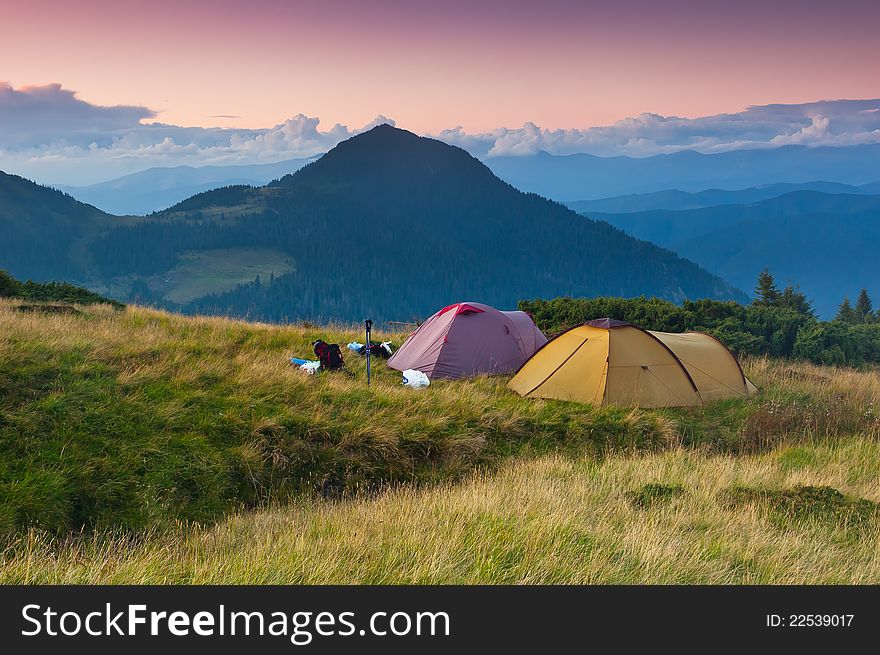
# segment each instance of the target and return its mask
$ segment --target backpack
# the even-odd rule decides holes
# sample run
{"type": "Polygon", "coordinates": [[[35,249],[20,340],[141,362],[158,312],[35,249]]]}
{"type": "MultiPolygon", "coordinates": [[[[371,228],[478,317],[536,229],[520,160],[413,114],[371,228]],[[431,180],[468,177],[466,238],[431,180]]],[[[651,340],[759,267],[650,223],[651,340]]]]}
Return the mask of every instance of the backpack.
{"type": "Polygon", "coordinates": [[[314,343],[314,351],[320,362],[321,370],[337,370],[342,368],[344,363],[341,351],[338,344],[328,344],[320,339],[314,343]]]}
{"type": "Polygon", "coordinates": [[[391,355],[391,351],[390,344],[386,346],[386,343],[380,344],[372,344],[370,348],[370,355],[373,357],[379,357],[385,359],[389,358],[391,355]]]}

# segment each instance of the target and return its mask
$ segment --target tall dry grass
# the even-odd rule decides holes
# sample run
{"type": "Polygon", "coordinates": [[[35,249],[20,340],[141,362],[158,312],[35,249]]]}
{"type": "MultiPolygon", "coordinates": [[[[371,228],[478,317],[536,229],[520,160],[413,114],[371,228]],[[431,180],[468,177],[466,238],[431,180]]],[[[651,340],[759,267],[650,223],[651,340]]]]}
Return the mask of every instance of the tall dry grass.
{"type": "MultiPolygon", "coordinates": [[[[349,372],[307,376],[287,362],[291,355],[308,357],[315,339],[345,343],[361,335],[345,326],[277,326],[211,318],[189,318],[137,307],[120,312],[100,307],[83,307],[80,315],[43,315],[17,312],[13,301],[0,304],[0,531],[32,526],[61,532],[83,526],[146,529],[181,520],[207,522],[238,506],[253,506],[303,493],[334,495],[374,489],[401,482],[434,482],[459,478],[477,466],[493,466],[510,454],[565,449],[598,454],[614,450],[664,448],[677,438],[669,419],[655,413],[526,400],[507,391],[505,377],[437,382],[421,392],[402,387],[400,375],[376,361],[373,386],[367,388],[362,361],[348,353],[349,372]]],[[[400,343],[406,335],[377,332],[376,337],[400,343]]]]}
{"type": "MultiPolygon", "coordinates": [[[[0,301],[0,523],[3,527],[2,582],[415,582],[721,582],[880,582],[876,525],[854,532],[836,520],[780,522],[759,502],[733,506],[721,499],[731,487],[785,490],[801,485],[831,486],[852,497],[880,501],[879,419],[875,412],[880,386],[877,370],[839,369],[759,358],[742,362],[762,393],[748,400],[722,401],[702,408],[644,411],[522,399],[506,389],[506,377],[435,383],[421,393],[401,387],[398,373],[376,365],[373,387],[366,388],[361,361],[348,354],[352,375],[306,376],[286,364],[288,355],[308,356],[314,338],[344,343],[361,335],[355,328],[249,324],[220,318],[187,318],[140,308],[82,307],[80,315],[20,313],[9,300],[0,301]],[[680,486],[683,492],[641,509],[627,500],[629,494],[652,484],[680,486]]],[[[399,344],[405,334],[379,332],[399,344]]]]}
{"type": "Polygon", "coordinates": [[[727,489],[745,486],[786,489],[801,485],[829,485],[853,496],[880,502],[880,444],[861,437],[823,445],[790,447],[759,455],[711,455],[680,449],[649,455],[614,455],[602,461],[560,456],[511,461],[493,473],[477,473],[458,484],[444,484],[424,489],[398,488],[374,497],[338,501],[306,500],[287,506],[237,514],[210,528],[181,528],[175,532],[138,538],[97,533],[57,543],[36,531],[23,535],[5,551],[0,581],[10,583],[227,583],[380,584],[513,583],[517,584],[622,583],[815,584],[880,582],[880,524],[854,534],[833,521],[777,525],[760,505],[730,507],[722,501],[727,489]],[[628,502],[626,493],[651,483],[681,485],[682,494],[643,509],[628,502]]]}

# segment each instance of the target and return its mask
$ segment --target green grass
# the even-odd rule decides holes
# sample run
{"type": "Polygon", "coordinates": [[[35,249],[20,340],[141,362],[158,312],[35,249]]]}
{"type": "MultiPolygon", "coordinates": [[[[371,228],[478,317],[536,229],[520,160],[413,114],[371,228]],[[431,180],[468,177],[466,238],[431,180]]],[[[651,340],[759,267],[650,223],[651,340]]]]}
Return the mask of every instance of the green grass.
{"type": "MultiPolygon", "coordinates": [[[[258,326],[222,319],[195,319],[135,308],[120,313],[101,308],[83,308],[79,316],[36,316],[17,313],[0,306],[0,526],[8,532],[34,526],[57,532],[86,527],[121,527],[136,530],[188,521],[210,521],[237,507],[252,506],[302,493],[331,495],[378,489],[389,484],[434,482],[457,478],[479,466],[493,466],[505,456],[565,449],[580,453],[668,447],[676,437],[667,420],[656,414],[523,399],[505,389],[506,378],[485,378],[460,382],[439,381],[421,392],[402,387],[399,373],[378,365],[373,386],[367,389],[362,360],[348,354],[350,374],[307,375],[287,363],[290,355],[309,356],[315,338],[344,343],[360,335],[340,328],[258,326]]],[[[399,344],[403,335],[376,333],[399,344]]]]}
{"type": "Polygon", "coordinates": [[[99,295],[84,288],[61,282],[36,282],[29,280],[22,282],[14,278],[4,270],[0,269],[0,298],[14,298],[20,301],[27,301],[27,304],[18,303],[17,307],[32,311],[42,311],[50,312],[54,311],[75,310],[69,304],[106,304],[118,309],[124,308],[123,304],[99,295]],[[44,303],[56,303],[48,306],[44,303]]]}
{"type": "Polygon", "coordinates": [[[178,264],[162,277],[170,281],[170,289],[166,292],[164,297],[172,302],[181,304],[212,293],[221,293],[235,288],[242,283],[251,282],[259,275],[264,282],[268,283],[271,275],[279,276],[294,271],[294,263],[291,257],[276,250],[248,248],[232,248],[185,253],[181,257],[178,264]]]}
{"type": "Polygon", "coordinates": [[[684,488],[678,484],[648,483],[638,489],[627,493],[626,498],[634,507],[645,509],[649,508],[657,504],[670,501],[672,499],[685,493],[684,488]]]}
{"type": "Polygon", "coordinates": [[[880,584],[880,528],[870,522],[857,531],[831,520],[779,522],[763,501],[729,504],[724,494],[735,487],[762,488],[795,493],[798,486],[827,486],[842,490],[847,497],[880,500],[880,482],[874,474],[880,446],[875,439],[843,438],[808,447],[827,463],[821,470],[791,472],[778,464],[778,450],[752,455],[712,454],[679,448],[653,454],[616,453],[599,460],[589,456],[557,455],[509,459],[491,472],[470,473],[457,481],[417,488],[406,485],[334,502],[308,496],[262,509],[237,512],[210,526],[182,526],[160,533],[127,534],[116,531],[100,531],[57,538],[35,530],[19,534],[0,553],[0,583],[274,584],[796,584],[880,584]],[[679,486],[685,491],[641,508],[627,502],[627,491],[658,484],[679,486]]]}
{"type": "Polygon", "coordinates": [[[875,526],[880,518],[880,504],[867,499],[850,497],[829,486],[800,485],[790,489],[771,489],[737,486],[724,493],[725,501],[732,506],[739,506],[747,504],[756,504],[766,508],[778,523],[785,525],[790,522],[809,523],[819,523],[854,530],[866,530],[875,526]]]}
{"type": "MultiPolygon", "coordinates": [[[[748,400],[726,401],[695,409],[641,410],[524,399],[506,389],[507,376],[436,382],[421,391],[402,387],[399,373],[377,365],[373,385],[367,389],[362,359],[346,353],[349,374],[306,375],[288,364],[289,356],[308,356],[317,337],[344,344],[361,334],[344,326],[273,326],[210,318],[190,318],[134,307],[78,306],[79,314],[18,313],[15,300],[0,303],[0,582],[548,582],[880,582],[880,535],[876,521],[859,518],[880,500],[880,421],[872,409],[880,389],[878,372],[753,359],[743,365],[762,393],[748,400]]],[[[400,343],[405,334],[377,331],[374,337],[400,343]]]]}

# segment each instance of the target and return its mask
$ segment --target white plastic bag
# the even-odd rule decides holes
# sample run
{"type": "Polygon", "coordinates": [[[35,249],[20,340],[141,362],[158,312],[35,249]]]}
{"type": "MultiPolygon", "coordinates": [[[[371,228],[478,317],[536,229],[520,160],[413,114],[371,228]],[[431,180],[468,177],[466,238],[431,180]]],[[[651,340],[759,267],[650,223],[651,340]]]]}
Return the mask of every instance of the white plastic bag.
{"type": "Polygon", "coordinates": [[[426,374],[420,371],[413,369],[408,369],[403,372],[403,385],[416,389],[423,388],[429,386],[430,381],[426,374]]]}
{"type": "Polygon", "coordinates": [[[310,361],[301,365],[300,369],[311,375],[316,373],[320,368],[320,361],[310,361]]]}

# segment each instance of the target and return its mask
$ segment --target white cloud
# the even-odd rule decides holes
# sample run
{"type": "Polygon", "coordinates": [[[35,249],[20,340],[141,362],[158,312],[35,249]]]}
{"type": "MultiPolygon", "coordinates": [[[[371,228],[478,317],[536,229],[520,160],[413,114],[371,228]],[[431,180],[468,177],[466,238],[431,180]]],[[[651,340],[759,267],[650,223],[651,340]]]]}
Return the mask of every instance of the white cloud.
{"type": "Polygon", "coordinates": [[[219,165],[268,163],[311,156],[327,151],[341,141],[383,123],[395,124],[393,120],[380,115],[362,128],[353,129],[337,123],[326,132],[319,129],[320,119],[299,114],[274,127],[263,129],[212,128],[186,127],[143,121],[155,117],[155,112],[143,107],[102,107],[80,100],[75,93],[55,84],[39,87],[12,88],[8,83],[0,82],[0,169],[17,173],[44,183],[79,185],[102,181],[154,166],[195,165],[219,165]]]}
{"type": "Polygon", "coordinates": [[[686,150],[695,150],[708,153],[739,149],[771,148],[791,144],[814,146],[880,143],[880,100],[840,100],[791,105],[768,105],[751,107],[742,112],[695,118],[686,118],[645,113],[619,121],[611,125],[581,129],[545,129],[529,122],[518,128],[500,128],[484,134],[467,134],[459,128],[438,133],[439,138],[486,157],[527,155],[545,151],[555,154],[589,153],[602,156],[626,155],[643,156],[686,150]]]}
{"type": "MultiPolygon", "coordinates": [[[[150,121],[156,113],[145,107],[129,106],[104,107],[88,103],[57,84],[16,89],[0,81],[0,168],[46,183],[78,185],[102,181],[154,166],[252,164],[312,156],[329,150],[340,141],[382,123],[395,123],[382,115],[357,130],[338,123],[322,132],[319,118],[299,114],[271,128],[257,129],[183,127],[150,121]]],[[[690,149],[708,153],[739,149],[771,148],[792,144],[815,146],[880,143],[880,100],[838,100],[802,104],[754,106],[737,113],[690,118],[644,113],[609,125],[579,129],[545,129],[529,121],[519,128],[497,128],[486,133],[467,133],[461,126],[441,131],[434,137],[465,149],[478,157],[521,156],[546,151],[555,154],[589,153],[602,156],[644,156],[690,149]]]]}

